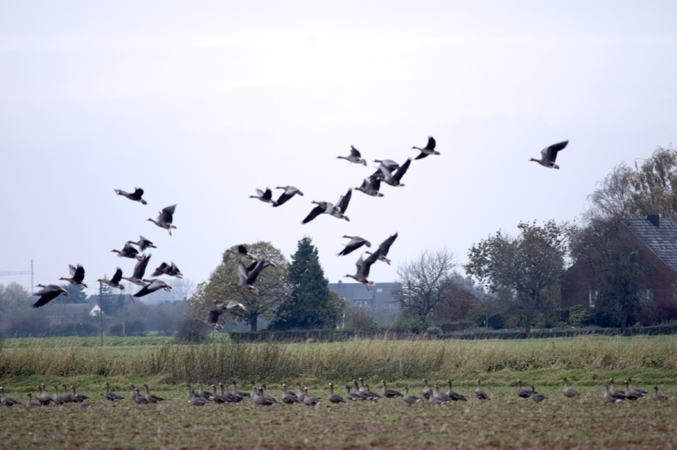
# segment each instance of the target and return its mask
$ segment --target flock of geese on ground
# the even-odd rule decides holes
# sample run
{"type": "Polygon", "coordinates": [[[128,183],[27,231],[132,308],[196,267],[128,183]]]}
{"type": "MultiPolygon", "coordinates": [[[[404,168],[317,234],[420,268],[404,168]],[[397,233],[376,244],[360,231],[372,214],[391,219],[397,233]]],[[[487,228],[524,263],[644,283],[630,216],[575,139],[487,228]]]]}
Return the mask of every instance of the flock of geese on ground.
{"type": "MultiPolygon", "coordinates": [[[[113,288],[124,289],[121,279],[142,287],[133,297],[142,297],[162,289],[170,291],[172,287],[158,278],[144,279],[145,274],[151,255],[140,253],[150,248],[158,248],[149,240],[140,235],[138,241],[127,241],[121,250],[111,250],[120,257],[137,260],[131,277],[124,277],[121,269],[117,268],[112,278],[96,280],[113,288]]],[[[411,165],[412,158],[408,158],[402,165],[388,158],[373,161],[380,164],[374,173],[367,178],[355,189],[373,197],[382,197],[380,190],[381,182],[396,187],[404,186],[402,179],[411,165]]],[[[365,251],[356,262],[356,273],[345,275],[365,285],[367,290],[373,290],[374,282],[369,280],[370,267],[377,261],[391,263],[387,256],[392,245],[398,236],[396,232],[383,241],[374,252],[365,251]]],[[[236,285],[256,296],[259,292],[253,285],[261,271],[274,264],[270,261],[250,255],[245,246],[239,245],[236,251],[227,250],[252,262],[245,265],[241,259],[238,265],[238,281],[236,285]]],[[[316,205],[303,220],[302,224],[308,223],[322,214],[349,221],[346,214],[352,195],[352,187],[335,204],[325,201],[311,201],[316,205]]],[[[297,194],[303,196],[302,192],[294,186],[278,186],[284,191],[275,201],[270,187],[263,191],[256,189],[257,195],[249,196],[276,207],[283,205],[297,194]]],[[[223,328],[218,322],[220,316],[228,309],[237,307],[245,310],[244,304],[229,300],[223,301],[217,300],[206,318],[196,318],[208,327],[218,330],[223,328]]],[[[40,297],[32,306],[36,308],[43,306],[60,295],[69,296],[67,289],[55,284],[45,285],[37,284],[42,289],[33,294],[40,297]]],[[[558,152],[568,145],[567,140],[542,149],[540,159],[529,159],[545,167],[559,169],[555,163],[558,152]]],[[[172,235],[173,221],[176,205],[172,205],[162,209],[156,219],[147,219],[159,227],[165,229],[172,235]]],[[[371,242],[359,236],[346,236],[342,237],[350,240],[337,256],[344,256],[364,246],[371,247],[371,242]]],[[[82,265],[70,266],[70,277],[63,277],[59,279],[84,288],[85,269],[82,265]]],[[[182,274],[175,264],[163,262],[150,277],[166,276],[181,278],[182,274]]],[[[411,147],[421,152],[413,159],[420,160],[432,155],[440,155],[434,138],[430,136],[425,147],[411,147]]],[[[141,187],[131,192],[115,189],[115,193],[128,199],[146,205],[141,187]]],[[[350,155],[337,157],[355,164],[368,165],[358,149],[351,145],[350,155]]]]}
{"type": "MultiPolygon", "coordinates": [[[[322,399],[308,394],[308,388],[297,382],[298,394],[290,390],[286,382],[282,382],[282,393],[279,401],[268,393],[264,384],[257,387],[253,381],[251,392],[238,390],[234,379],[232,392],[223,382],[218,382],[219,390],[218,394],[215,383],[211,385],[213,392],[203,390],[202,382],[197,392],[188,383],[188,402],[195,406],[204,406],[210,403],[237,403],[248,398],[258,405],[271,406],[279,403],[290,404],[304,404],[308,406],[315,406],[322,403],[322,399]]],[[[460,401],[467,401],[466,396],[454,391],[452,381],[447,380],[450,389],[444,394],[437,383],[431,388],[425,378],[421,397],[409,394],[408,385],[403,393],[388,387],[386,381],[382,379],[382,389],[381,394],[371,391],[369,385],[360,378],[352,380],[352,384],[345,384],[346,393],[345,398],[335,393],[333,384],[329,383],[328,401],[335,404],[343,403],[347,401],[376,401],[383,398],[391,399],[401,397],[407,404],[414,404],[426,400],[433,405],[439,405],[460,401]]],[[[38,387],[37,403],[33,403],[33,394],[29,391],[26,407],[31,408],[51,405],[63,405],[67,403],[76,403],[84,409],[92,405],[84,401],[89,397],[76,393],[76,386],[70,386],[72,393],[68,392],[68,387],[63,383],[63,393],[59,393],[59,387],[55,385],[55,395],[51,398],[45,388],[45,383],[38,387]]],[[[610,403],[617,403],[627,400],[636,400],[646,397],[647,392],[633,387],[631,378],[625,379],[626,391],[616,390],[614,379],[610,378],[609,382],[605,384],[604,401],[610,403]]],[[[141,394],[138,387],[131,385],[131,399],[138,404],[161,403],[164,399],[150,392],[148,385],[144,383],[145,395],[141,394]]],[[[521,398],[529,398],[538,404],[548,399],[546,395],[537,392],[532,384],[530,391],[522,387],[522,381],[518,378],[516,394],[521,398]]],[[[477,386],[474,392],[476,398],[481,401],[488,401],[491,397],[482,389],[481,378],[476,378],[477,386]]],[[[562,394],[568,398],[574,398],[579,396],[578,392],[569,386],[567,378],[563,377],[562,394]]],[[[109,389],[111,384],[106,381],[105,399],[114,403],[125,399],[109,389]]],[[[20,403],[5,395],[4,388],[0,386],[0,404],[10,407],[20,403]]],[[[667,401],[669,397],[659,394],[659,387],[654,386],[655,393],[652,398],[656,401],[667,401]]]]}

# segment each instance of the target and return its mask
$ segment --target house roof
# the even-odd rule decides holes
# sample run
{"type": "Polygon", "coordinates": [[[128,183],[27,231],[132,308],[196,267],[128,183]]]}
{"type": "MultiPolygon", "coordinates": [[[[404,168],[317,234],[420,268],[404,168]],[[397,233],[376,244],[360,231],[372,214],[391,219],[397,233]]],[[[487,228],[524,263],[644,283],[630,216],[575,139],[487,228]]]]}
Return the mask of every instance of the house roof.
{"type": "Polygon", "coordinates": [[[622,223],[638,237],[654,253],[673,270],[677,272],[677,218],[661,218],[657,215],[651,215],[644,219],[621,219],[622,223]]]}

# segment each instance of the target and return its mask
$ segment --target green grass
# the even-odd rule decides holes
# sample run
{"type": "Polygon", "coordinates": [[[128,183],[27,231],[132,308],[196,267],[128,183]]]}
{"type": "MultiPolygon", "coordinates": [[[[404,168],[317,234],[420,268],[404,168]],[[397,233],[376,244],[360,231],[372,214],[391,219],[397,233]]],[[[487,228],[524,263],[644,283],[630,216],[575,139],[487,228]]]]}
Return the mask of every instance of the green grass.
{"type": "MultiPolygon", "coordinates": [[[[8,338],[3,340],[3,346],[13,348],[20,348],[40,346],[43,347],[93,347],[100,346],[101,342],[100,336],[81,337],[69,336],[64,337],[26,338],[8,338]]],[[[170,336],[138,336],[132,337],[104,336],[104,347],[117,346],[138,346],[161,345],[170,344],[174,342],[174,338],[170,336]]]]}

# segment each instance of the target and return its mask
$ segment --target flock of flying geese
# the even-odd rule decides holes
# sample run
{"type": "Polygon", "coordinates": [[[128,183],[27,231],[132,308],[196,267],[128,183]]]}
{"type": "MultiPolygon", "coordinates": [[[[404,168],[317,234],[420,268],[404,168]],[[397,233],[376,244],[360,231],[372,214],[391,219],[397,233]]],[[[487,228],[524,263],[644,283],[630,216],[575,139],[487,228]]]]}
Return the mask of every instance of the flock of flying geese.
{"type": "MultiPolygon", "coordinates": [[[[403,393],[388,387],[386,381],[382,380],[382,394],[371,392],[369,385],[360,378],[345,386],[346,391],[345,399],[334,392],[334,385],[329,382],[329,391],[327,399],[334,404],[365,400],[376,401],[382,398],[394,398],[401,397],[407,404],[414,404],[426,400],[433,405],[440,405],[460,401],[467,401],[465,396],[453,390],[452,380],[447,380],[450,389],[444,394],[437,383],[431,388],[425,378],[421,397],[410,395],[408,385],[403,393]]],[[[220,393],[217,393],[216,384],[211,385],[213,392],[202,390],[202,382],[197,392],[188,383],[188,402],[195,406],[204,406],[210,403],[237,403],[248,398],[258,405],[269,406],[281,403],[266,391],[266,385],[256,386],[253,381],[251,392],[237,390],[237,381],[232,381],[234,391],[230,392],[227,384],[218,382],[220,393]]],[[[92,405],[84,402],[88,397],[77,393],[74,385],[70,387],[73,393],[69,393],[65,383],[63,394],[59,393],[59,387],[55,385],[55,397],[50,397],[43,384],[38,387],[37,403],[32,402],[32,393],[28,393],[27,409],[51,404],[60,405],[68,403],[78,403],[83,409],[92,405]]],[[[604,400],[609,403],[617,403],[626,400],[636,400],[646,397],[647,392],[633,387],[631,378],[625,379],[626,391],[616,390],[614,379],[610,378],[609,382],[605,384],[604,400]]],[[[308,388],[297,382],[299,389],[298,394],[289,389],[287,383],[283,381],[282,388],[281,402],[289,405],[298,403],[313,406],[320,404],[322,399],[308,394],[308,388]]],[[[143,383],[146,394],[142,395],[137,387],[131,384],[131,399],[138,404],[161,403],[163,399],[149,391],[148,385],[143,383]]],[[[532,385],[530,390],[522,388],[522,380],[518,378],[516,394],[521,398],[529,398],[538,404],[548,399],[546,395],[537,392],[532,385]]],[[[474,392],[476,398],[481,401],[487,401],[491,398],[482,388],[480,378],[476,378],[477,386],[474,392]]],[[[563,381],[562,394],[568,398],[578,397],[579,393],[568,385],[568,380],[564,376],[563,381]]],[[[125,398],[110,390],[110,383],[106,381],[105,399],[114,403],[125,398]]],[[[20,403],[5,395],[4,388],[0,386],[0,404],[10,407],[20,403]]],[[[669,397],[659,394],[658,386],[654,386],[655,392],[652,398],[656,401],[667,401],[669,397]]]]}
{"type": "MultiPolygon", "coordinates": [[[[141,297],[162,289],[170,291],[172,287],[157,277],[164,275],[181,279],[182,275],[176,264],[164,262],[154,270],[150,280],[144,277],[151,255],[142,253],[147,249],[157,247],[142,235],[139,240],[126,242],[122,250],[111,250],[121,257],[137,260],[131,277],[123,277],[122,269],[117,268],[112,278],[96,280],[113,288],[124,289],[121,279],[142,287],[133,297],[141,297]]],[[[390,159],[375,160],[379,165],[374,173],[367,178],[355,189],[373,197],[382,197],[380,190],[382,182],[394,187],[405,186],[401,181],[411,165],[412,158],[408,158],[402,165],[390,159]]],[[[356,263],[356,273],[345,275],[365,285],[367,290],[373,290],[374,282],[368,279],[371,266],[378,261],[392,263],[387,257],[390,248],[398,236],[396,232],[383,241],[375,251],[362,254],[356,263]]],[[[253,285],[261,271],[269,266],[275,266],[272,262],[250,255],[245,246],[239,245],[236,251],[228,251],[254,262],[245,265],[241,259],[238,265],[238,286],[256,296],[259,292],[253,285]]],[[[315,206],[301,223],[306,224],[323,214],[348,221],[346,214],[352,195],[352,187],[335,204],[325,201],[311,201],[315,206]]],[[[249,196],[276,207],[283,205],[296,195],[304,196],[302,192],[294,186],[279,186],[284,192],[275,200],[271,189],[262,190],[256,189],[257,195],[249,196]]],[[[224,328],[217,322],[226,309],[239,308],[246,309],[241,303],[229,300],[215,302],[215,308],[210,311],[206,318],[196,318],[208,327],[218,330],[224,328]]],[[[45,285],[37,284],[41,289],[33,294],[40,297],[32,306],[36,308],[43,306],[60,295],[69,296],[67,289],[55,284],[45,285]]],[[[529,159],[545,167],[559,169],[555,163],[558,152],[568,145],[567,140],[542,149],[540,159],[529,159]]],[[[147,219],[172,234],[174,216],[176,204],[161,209],[157,219],[147,219]]],[[[350,240],[337,256],[344,256],[364,246],[371,247],[371,242],[359,236],[346,236],[342,237],[350,240]]],[[[59,278],[74,285],[88,288],[84,282],[85,272],[83,265],[70,266],[70,277],[59,278]]],[[[436,141],[431,135],[425,147],[411,147],[421,152],[413,159],[420,160],[432,155],[441,155],[436,149],[436,141]]],[[[146,205],[141,187],[131,192],[115,189],[115,193],[128,199],[146,205]]],[[[351,146],[350,155],[337,157],[353,163],[367,166],[367,162],[355,147],[351,146]]]]}
{"type": "MultiPolygon", "coordinates": [[[[122,269],[118,267],[111,279],[100,279],[96,281],[104,283],[113,288],[124,290],[123,279],[142,288],[133,295],[138,298],[162,289],[170,291],[172,287],[156,277],[166,275],[171,277],[182,278],[182,274],[178,268],[173,262],[169,263],[163,262],[153,272],[150,279],[144,278],[151,255],[140,253],[150,248],[158,248],[153,242],[140,235],[138,241],[127,241],[121,250],[112,250],[119,257],[137,260],[131,277],[124,277],[122,269]]],[[[32,306],[35,308],[43,306],[60,295],[69,296],[68,291],[61,286],[54,284],[47,285],[37,284],[41,289],[33,294],[40,297],[32,306]]],[[[166,229],[171,236],[171,230],[177,228],[172,223],[176,205],[162,208],[157,219],[147,219],[160,227],[166,229]]],[[[76,286],[88,288],[84,282],[85,270],[82,265],[69,265],[70,277],[61,277],[60,280],[66,281],[76,286]]],[[[116,189],[114,193],[145,205],[148,203],[142,197],[144,193],[142,188],[136,188],[132,193],[116,189]]]]}

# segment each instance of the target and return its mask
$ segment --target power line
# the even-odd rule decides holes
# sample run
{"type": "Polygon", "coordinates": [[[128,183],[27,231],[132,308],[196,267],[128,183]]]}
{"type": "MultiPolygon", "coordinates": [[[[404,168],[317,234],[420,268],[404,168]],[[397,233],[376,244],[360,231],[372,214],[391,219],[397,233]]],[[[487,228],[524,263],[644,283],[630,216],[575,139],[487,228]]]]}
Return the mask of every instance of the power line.
{"type": "Polygon", "coordinates": [[[33,264],[33,260],[31,260],[31,267],[30,271],[0,271],[0,276],[5,276],[26,275],[31,275],[31,293],[32,295],[34,291],[33,284],[34,286],[34,281],[33,279],[34,275],[33,264]]]}

